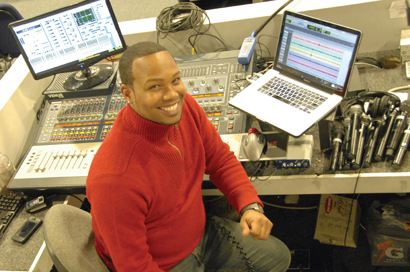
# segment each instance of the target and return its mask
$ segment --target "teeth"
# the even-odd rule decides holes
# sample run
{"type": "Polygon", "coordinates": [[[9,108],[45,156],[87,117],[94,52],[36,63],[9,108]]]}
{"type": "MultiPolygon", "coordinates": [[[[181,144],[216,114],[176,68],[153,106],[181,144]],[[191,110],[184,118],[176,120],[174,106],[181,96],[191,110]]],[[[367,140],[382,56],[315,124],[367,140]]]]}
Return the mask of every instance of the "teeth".
{"type": "Polygon", "coordinates": [[[175,104],[175,105],[168,107],[161,107],[162,110],[167,111],[173,111],[177,109],[178,104],[175,104]]]}

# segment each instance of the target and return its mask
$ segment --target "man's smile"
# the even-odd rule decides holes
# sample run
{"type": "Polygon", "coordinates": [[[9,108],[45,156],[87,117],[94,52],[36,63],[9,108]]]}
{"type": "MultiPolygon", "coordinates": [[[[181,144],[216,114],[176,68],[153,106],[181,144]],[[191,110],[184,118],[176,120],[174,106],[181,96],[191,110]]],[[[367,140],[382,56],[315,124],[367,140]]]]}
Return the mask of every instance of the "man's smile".
{"type": "Polygon", "coordinates": [[[171,112],[176,110],[178,108],[179,102],[178,102],[173,105],[164,107],[160,107],[160,109],[167,112],[171,112]]]}

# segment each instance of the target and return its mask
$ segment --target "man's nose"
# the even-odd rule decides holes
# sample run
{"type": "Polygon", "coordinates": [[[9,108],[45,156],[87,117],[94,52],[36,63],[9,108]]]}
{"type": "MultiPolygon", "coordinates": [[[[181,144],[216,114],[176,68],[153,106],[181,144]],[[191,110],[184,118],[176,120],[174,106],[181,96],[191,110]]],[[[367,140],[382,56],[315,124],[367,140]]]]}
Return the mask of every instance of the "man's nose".
{"type": "Polygon", "coordinates": [[[170,100],[174,99],[179,95],[178,92],[178,88],[173,86],[168,86],[165,90],[165,92],[163,98],[165,100],[170,100]]]}

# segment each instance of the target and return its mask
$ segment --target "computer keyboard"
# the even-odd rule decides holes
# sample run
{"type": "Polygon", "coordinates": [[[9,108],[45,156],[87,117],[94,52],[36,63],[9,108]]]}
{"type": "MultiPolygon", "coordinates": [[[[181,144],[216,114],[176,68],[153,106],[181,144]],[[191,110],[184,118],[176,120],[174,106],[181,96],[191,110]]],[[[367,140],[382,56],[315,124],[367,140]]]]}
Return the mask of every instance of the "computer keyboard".
{"type": "Polygon", "coordinates": [[[275,76],[261,87],[257,90],[269,96],[277,99],[294,107],[302,110],[305,112],[310,113],[318,107],[325,101],[329,98],[322,95],[309,90],[298,86],[283,79],[279,78],[275,76]]]}
{"type": "Polygon", "coordinates": [[[0,217],[1,221],[0,228],[0,238],[2,237],[5,231],[12,221],[16,214],[23,205],[25,200],[23,197],[19,196],[8,196],[0,195],[0,217]]]}

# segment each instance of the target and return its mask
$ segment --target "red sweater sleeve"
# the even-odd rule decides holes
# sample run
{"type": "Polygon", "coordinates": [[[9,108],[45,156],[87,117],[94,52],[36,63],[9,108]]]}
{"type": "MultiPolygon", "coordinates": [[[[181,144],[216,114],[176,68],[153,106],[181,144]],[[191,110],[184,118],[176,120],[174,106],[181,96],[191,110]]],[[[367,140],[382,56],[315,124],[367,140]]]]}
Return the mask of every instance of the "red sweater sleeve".
{"type": "Polygon", "coordinates": [[[224,143],[212,123],[208,120],[201,107],[195,102],[197,112],[200,111],[201,133],[202,139],[206,154],[206,174],[210,175],[210,179],[228,199],[230,203],[239,213],[246,205],[257,202],[262,204],[256,192],[240,162],[239,162],[234,154],[230,149],[228,144],[224,143]]]}

